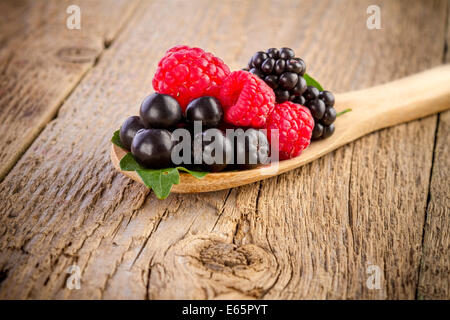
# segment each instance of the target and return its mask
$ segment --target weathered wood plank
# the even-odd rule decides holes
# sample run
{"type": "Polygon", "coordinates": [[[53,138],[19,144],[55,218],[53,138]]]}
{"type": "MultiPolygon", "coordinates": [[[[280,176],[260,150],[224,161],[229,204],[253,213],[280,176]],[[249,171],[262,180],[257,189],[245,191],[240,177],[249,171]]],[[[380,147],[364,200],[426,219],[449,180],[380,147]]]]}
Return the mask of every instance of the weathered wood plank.
{"type": "MultiPolygon", "coordinates": [[[[436,132],[435,145],[431,182],[429,189],[429,196],[423,242],[423,253],[421,264],[419,283],[417,294],[417,299],[450,299],[450,207],[450,170],[450,110],[439,115],[438,127],[436,132]]],[[[450,51],[447,49],[450,44],[450,1],[447,10],[447,40],[446,63],[450,62],[450,51]]]]}
{"type": "Polygon", "coordinates": [[[0,298],[352,298],[412,297],[417,285],[418,259],[426,201],[426,193],[432,150],[435,117],[429,118],[373,134],[302,168],[262,182],[227,191],[194,195],[172,195],[160,202],[143,187],[117,174],[110,165],[108,155],[110,135],[127,115],[135,114],[141,99],[151,90],[151,80],[157,61],[167,48],[178,43],[197,45],[214,52],[236,69],[244,65],[255,50],[275,46],[291,46],[306,59],[310,72],[318,77],[327,88],[338,91],[360,88],[403,76],[438,64],[442,58],[444,29],[443,25],[445,2],[386,1],[382,3],[383,30],[366,30],[365,11],[370,1],[339,2],[245,1],[205,2],[161,1],[143,3],[132,22],[61,108],[57,118],[51,122],[0,185],[0,202],[4,204],[0,218],[0,298]],[[381,264],[384,273],[383,290],[370,293],[366,287],[366,262],[381,264]],[[81,269],[81,289],[69,291],[65,286],[67,268],[73,263],[81,269]],[[404,189],[392,187],[392,181],[399,183],[404,189]],[[290,18],[273,12],[287,12],[290,18]]]}
{"type": "MultiPolygon", "coordinates": [[[[433,148],[437,115],[428,118],[392,128],[364,138],[355,143],[352,157],[349,200],[349,223],[351,227],[351,240],[358,266],[352,276],[362,283],[369,276],[366,272],[369,265],[377,265],[383,273],[381,290],[372,290],[363,285],[360,289],[360,295],[369,298],[390,298],[411,299],[415,298],[418,282],[418,273],[422,251],[422,240],[433,148]]],[[[408,63],[396,62],[398,66],[380,63],[379,73],[388,73],[388,68],[407,73],[421,70],[441,63],[444,44],[442,40],[445,34],[446,2],[438,3],[431,3],[430,15],[435,10],[441,10],[439,24],[435,25],[434,41],[433,54],[427,55],[425,48],[416,47],[417,55],[409,56],[408,50],[415,42],[416,33],[401,32],[406,39],[395,45],[405,49],[398,52],[400,60],[408,63]],[[425,61],[418,61],[420,56],[425,61]]],[[[425,8],[416,2],[416,7],[404,8],[411,14],[409,21],[419,22],[417,10],[425,8]]],[[[393,27],[388,25],[392,18],[385,16],[386,28],[393,27]]],[[[434,33],[428,28],[429,35],[434,33]]],[[[399,5],[398,1],[391,5],[399,5]]],[[[381,57],[380,62],[386,61],[381,57]]]]}
{"type": "Polygon", "coordinates": [[[2,1],[0,8],[0,121],[0,146],[0,182],[42,129],[55,115],[60,105],[94,63],[104,49],[105,43],[109,44],[116,35],[135,8],[137,1],[115,0],[89,1],[85,0],[67,1],[53,0],[49,1],[2,1]],[[69,30],[66,26],[66,20],[69,16],[66,12],[68,5],[78,5],[81,10],[81,30],[69,30]]]}
{"type": "Polygon", "coordinates": [[[450,164],[450,112],[440,114],[440,116],[435,148],[429,199],[423,243],[423,254],[420,273],[420,281],[417,296],[418,299],[450,299],[450,245],[449,241],[450,237],[450,188],[449,184],[450,178],[449,170],[450,164]]]}

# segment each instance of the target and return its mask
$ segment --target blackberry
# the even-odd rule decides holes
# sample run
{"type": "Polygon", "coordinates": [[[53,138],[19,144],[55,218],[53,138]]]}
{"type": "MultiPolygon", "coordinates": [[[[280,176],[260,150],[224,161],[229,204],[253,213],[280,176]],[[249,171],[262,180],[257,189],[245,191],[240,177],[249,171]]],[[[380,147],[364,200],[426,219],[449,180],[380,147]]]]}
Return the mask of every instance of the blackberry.
{"type": "Polygon", "coordinates": [[[334,124],[330,124],[332,125],[326,126],[325,125],[324,130],[322,136],[323,139],[330,137],[334,132],[335,128],[334,124]]]}
{"type": "Polygon", "coordinates": [[[319,98],[320,92],[318,89],[312,86],[308,86],[306,90],[305,90],[303,94],[304,98],[308,101],[314,100],[319,98]]]}
{"type": "Polygon", "coordinates": [[[335,109],[331,107],[332,108],[327,108],[322,119],[322,123],[327,126],[331,125],[335,120],[336,118],[337,113],[336,113],[335,109]]]}
{"type": "Polygon", "coordinates": [[[312,135],[312,140],[324,139],[330,137],[334,132],[335,128],[334,123],[337,114],[334,108],[335,99],[333,94],[328,91],[324,91],[320,92],[316,87],[308,86],[302,96],[296,98],[293,102],[305,105],[310,110],[315,122],[315,126],[312,135]]]}
{"type": "Polygon", "coordinates": [[[304,76],[306,69],[306,64],[301,58],[295,57],[295,52],[290,48],[285,47],[280,49],[274,48],[270,48],[266,52],[260,51],[256,52],[250,60],[247,68],[245,69],[264,80],[274,91],[276,98],[276,102],[279,104],[289,101],[305,106],[310,110],[314,118],[315,124],[312,136],[313,140],[323,139],[331,136],[334,132],[335,128],[333,124],[336,118],[336,112],[334,108],[335,99],[333,94],[328,91],[322,91],[312,86],[308,86],[304,76]]]}
{"type": "Polygon", "coordinates": [[[306,102],[306,100],[303,96],[300,96],[296,97],[293,101],[294,103],[299,104],[303,106],[305,106],[306,102]]]}
{"type": "Polygon", "coordinates": [[[315,120],[320,120],[322,119],[324,115],[326,110],[326,106],[324,102],[322,100],[318,99],[313,99],[315,100],[308,100],[305,105],[306,105],[311,112],[315,120]]]}
{"type": "Polygon", "coordinates": [[[265,81],[275,92],[277,103],[282,103],[286,101],[293,101],[304,93],[307,88],[306,80],[303,77],[306,70],[306,63],[301,59],[295,57],[295,52],[289,48],[282,48],[278,50],[277,48],[269,48],[266,52],[260,51],[256,52],[251,59],[248,65],[248,70],[265,81]]]}

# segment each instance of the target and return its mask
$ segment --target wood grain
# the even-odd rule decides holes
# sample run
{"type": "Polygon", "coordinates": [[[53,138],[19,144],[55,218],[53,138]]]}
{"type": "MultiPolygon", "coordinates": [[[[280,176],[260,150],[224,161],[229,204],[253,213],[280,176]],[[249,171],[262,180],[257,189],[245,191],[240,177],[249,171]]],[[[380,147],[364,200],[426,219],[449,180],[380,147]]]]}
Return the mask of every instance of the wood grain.
{"type": "Polygon", "coordinates": [[[450,176],[448,168],[450,167],[450,111],[440,115],[439,123],[434,154],[434,160],[431,179],[430,191],[424,235],[423,244],[423,256],[421,261],[420,280],[417,296],[418,299],[450,299],[450,282],[449,278],[450,272],[450,185],[449,187],[450,176]]]}
{"type": "Polygon", "coordinates": [[[49,1],[2,1],[0,8],[0,124],[0,146],[0,182],[44,127],[55,115],[61,104],[88,70],[93,66],[104,49],[114,38],[136,6],[136,1],[116,0],[89,1],[85,0],[67,1],[53,0],[49,1]],[[78,5],[81,10],[81,30],[69,30],[66,26],[66,20],[69,16],[66,12],[68,5],[78,5]]]}
{"type": "MultiPolygon", "coordinates": [[[[382,290],[369,290],[365,285],[358,289],[360,295],[370,298],[391,298],[414,299],[418,281],[418,271],[421,254],[422,229],[425,213],[429,174],[432,163],[432,150],[436,118],[433,116],[425,119],[392,128],[359,140],[354,144],[351,165],[348,217],[351,236],[349,240],[355,252],[354,258],[360,268],[351,276],[355,279],[367,279],[367,266],[371,264],[379,266],[383,272],[382,290]]],[[[385,49],[378,52],[379,74],[403,72],[407,73],[437,64],[442,62],[443,43],[439,40],[445,35],[445,25],[441,22],[445,19],[446,3],[433,2],[429,11],[424,10],[423,14],[429,14],[441,5],[440,25],[433,37],[435,44],[431,55],[426,55],[426,49],[416,46],[418,56],[412,57],[407,51],[412,49],[415,37],[414,33],[401,32],[403,37],[398,44],[387,42],[394,46],[403,47],[405,50],[396,50],[399,60],[409,63],[393,62],[383,63],[388,60],[385,49]],[[423,57],[421,63],[417,59],[419,55],[423,57]]],[[[420,21],[417,10],[425,8],[414,2],[417,7],[404,8],[405,13],[411,21],[420,21]]],[[[394,28],[393,11],[387,10],[384,15],[385,29],[394,28]]],[[[395,7],[402,6],[399,1],[390,4],[395,7]]]]}
{"type": "MultiPolygon", "coordinates": [[[[423,252],[419,277],[419,286],[417,292],[417,299],[450,299],[450,223],[450,175],[449,171],[450,165],[450,110],[439,115],[435,140],[433,164],[429,189],[428,201],[426,221],[423,238],[423,252]]],[[[445,61],[450,63],[450,52],[448,49],[450,42],[450,4],[447,9],[447,36],[446,43],[447,47],[445,61]]]]}
{"type": "Polygon", "coordinates": [[[136,113],[140,101],[151,89],[151,79],[158,60],[166,49],[177,43],[196,45],[214,52],[236,70],[245,64],[252,53],[262,48],[290,46],[305,59],[311,74],[330,90],[340,92],[371,86],[427,69],[442,63],[446,1],[381,1],[383,30],[367,30],[365,10],[372,1],[303,1],[155,1],[142,3],[132,21],[63,105],[56,119],[47,126],[0,185],[0,201],[3,205],[0,220],[0,298],[152,298],[227,298],[310,299],[331,298],[414,298],[417,289],[423,227],[436,121],[435,116],[374,133],[298,169],[261,182],[229,190],[193,195],[173,194],[160,202],[147,189],[116,173],[109,161],[109,138],[125,117],[136,113]],[[366,286],[368,262],[379,265],[383,272],[382,290],[369,290],[366,286]],[[74,264],[81,269],[81,290],[66,289],[67,268],[74,264]],[[285,12],[289,16],[279,15],[274,12],[285,12]]]}

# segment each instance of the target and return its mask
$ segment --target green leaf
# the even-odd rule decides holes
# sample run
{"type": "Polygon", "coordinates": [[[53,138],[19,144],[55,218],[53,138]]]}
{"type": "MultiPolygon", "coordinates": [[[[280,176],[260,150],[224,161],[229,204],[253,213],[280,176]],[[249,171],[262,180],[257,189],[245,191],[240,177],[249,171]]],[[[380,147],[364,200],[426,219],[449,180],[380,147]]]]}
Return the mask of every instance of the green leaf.
{"type": "Polygon", "coordinates": [[[348,112],[352,111],[353,110],[349,108],[347,109],[346,109],[338,113],[337,113],[336,117],[338,117],[348,112]]]}
{"type": "Polygon", "coordinates": [[[120,166],[121,170],[126,171],[144,170],[145,168],[138,163],[135,159],[133,155],[129,151],[120,161],[120,166]]]}
{"type": "Polygon", "coordinates": [[[125,149],[125,148],[122,143],[120,139],[120,129],[115,131],[112,138],[111,137],[111,142],[116,145],[120,147],[125,149]]]}
{"type": "Polygon", "coordinates": [[[306,81],[307,85],[310,86],[316,87],[319,91],[324,91],[323,87],[321,86],[319,82],[306,73],[303,76],[306,81]]]}
{"type": "Polygon", "coordinates": [[[174,183],[175,184],[179,184],[180,178],[177,168],[166,168],[168,169],[152,170],[153,169],[135,170],[141,178],[145,185],[153,190],[158,199],[165,199],[169,194],[174,183]]]}
{"type": "Polygon", "coordinates": [[[184,171],[190,174],[196,178],[201,179],[204,177],[209,173],[207,172],[197,171],[193,171],[183,167],[179,166],[178,168],[177,166],[178,171],[184,171]]]}
{"type": "Polygon", "coordinates": [[[129,151],[120,161],[120,168],[124,171],[136,171],[136,172],[146,186],[154,191],[157,198],[164,199],[168,196],[172,188],[173,184],[179,184],[180,180],[179,171],[187,172],[196,178],[201,179],[209,173],[207,172],[193,171],[180,166],[180,167],[160,169],[147,169],[139,164],[131,153],[129,151]]]}

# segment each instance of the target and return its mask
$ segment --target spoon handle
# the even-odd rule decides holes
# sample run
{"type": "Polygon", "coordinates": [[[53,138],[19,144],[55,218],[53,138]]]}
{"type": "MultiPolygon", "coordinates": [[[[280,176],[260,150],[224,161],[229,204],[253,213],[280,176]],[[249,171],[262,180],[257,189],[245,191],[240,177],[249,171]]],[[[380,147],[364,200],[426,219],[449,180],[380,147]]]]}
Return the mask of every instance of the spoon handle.
{"type": "Polygon", "coordinates": [[[442,66],[385,84],[365,89],[337,95],[336,100],[336,110],[351,108],[352,112],[341,116],[339,122],[340,138],[347,143],[373,131],[417,119],[446,110],[450,108],[450,64],[442,66]]]}

